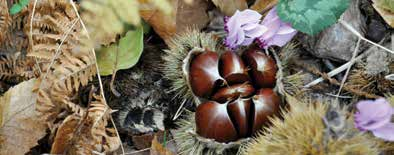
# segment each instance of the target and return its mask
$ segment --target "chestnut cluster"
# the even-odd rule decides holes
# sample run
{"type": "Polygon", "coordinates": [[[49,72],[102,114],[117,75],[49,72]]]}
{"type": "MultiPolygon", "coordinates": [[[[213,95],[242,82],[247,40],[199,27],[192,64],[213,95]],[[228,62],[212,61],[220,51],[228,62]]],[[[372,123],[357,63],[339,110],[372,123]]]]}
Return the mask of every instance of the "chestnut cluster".
{"type": "Polygon", "coordinates": [[[259,50],[251,49],[246,51],[240,56],[233,52],[228,51],[220,54],[210,51],[205,51],[193,58],[190,65],[189,79],[193,93],[197,96],[209,100],[198,106],[195,115],[197,133],[203,137],[214,139],[219,142],[229,142],[250,136],[265,125],[269,123],[268,118],[279,112],[280,99],[276,93],[272,89],[275,85],[277,68],[273,59],[259,50]]]}

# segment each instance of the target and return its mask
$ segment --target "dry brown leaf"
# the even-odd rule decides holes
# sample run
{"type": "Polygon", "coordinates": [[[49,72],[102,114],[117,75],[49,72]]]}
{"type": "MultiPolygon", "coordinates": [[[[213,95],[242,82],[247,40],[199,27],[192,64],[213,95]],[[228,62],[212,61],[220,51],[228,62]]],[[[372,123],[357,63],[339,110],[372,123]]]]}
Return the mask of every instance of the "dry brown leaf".
{"type": "Polygon", "coordinates": [[[237,10],[243,10],[248,8],[246,0],[212,0],[213,3],[219,8],[220,8],[221,12],[222,12],[227,16],[232,16],[235,12],[237,10]]]}
{"type": "Polygon", "coordinates": [[[170,0],[171,5],[174,10],[169,13],[171,14],[166,14],[150,3],[146,0],[139,0],[140,4],[140,14],[143,19],[152,26],[152,27],[155,31],[163,40],[167,42],[176,32],[176,10],[175,10],[178,3],[178,0],[170,0]]]}
{"type": "Polygon", "coordinates": [[[394,13],[391,12],[379,6],[376,2],[376,0],[374,0],[374,2],[373,6],[377,12],[381,15],[388,25],[390,25],[393,29],[394,27],[394,13]]]}
{"type": "Polygon", "coordinates": [[[256,1],[251,7],[251,9],[255,10],[259,12],[260,12],[266,9],[267,8],[271,7],[276,4],[277,4],[278,0],[256,0],[256,1]]]}
{"type": "Polygon", "coordinates": [[[168,14],[165,14],[165,12],[161,11],[147,0],[139,0],[140,4],[140,14],[143,19],[150,24],[157,34],[167,43],[175,34],[180,33],[185,30],[189,27],[192,27],[197,29],[201,29],[206,26],[209,20],[208,13],[207,15],[208,2],[205,0],[193,0],[189,5],[189,2],[182,0],[169,0],[172,7],[172,11],[168,14]]]}
{"type": "Polygon", "coordinates": [[[150,151],[150,155],[175,155],[175,154],[167,149],[161,144],[158,141],[156,135],[152,141],[152,145],[150,151]]]}
{"type": "Polygon", "coordinates": [[[178,5],[176,17],[176,31],[178,34],[186,30],[191,27],[198,29],[200,29],[204,28],[209,21],[209,17],[207,13],[208,4],[206,0],[193,0],[190,4],[186,2],[181,0],[182,1],[178,1],[178,5]]]}
{"type": "Polygon", "coordinates": [[[30,149],[38,144],[37,141],[43,137],[46,133],[46,127],[45,122],[40,119],[37,116],[34,106],[36,99],[36,94],[31,91],[35,83],[36,79],[31,79],[31,80],[23,82],[12,88],[7,91],[4,96],[0,98],[0,125],[1,123],[0,132],[0,154],[3,155],[20,154],[24,154],[30,150],[30,149]]]}

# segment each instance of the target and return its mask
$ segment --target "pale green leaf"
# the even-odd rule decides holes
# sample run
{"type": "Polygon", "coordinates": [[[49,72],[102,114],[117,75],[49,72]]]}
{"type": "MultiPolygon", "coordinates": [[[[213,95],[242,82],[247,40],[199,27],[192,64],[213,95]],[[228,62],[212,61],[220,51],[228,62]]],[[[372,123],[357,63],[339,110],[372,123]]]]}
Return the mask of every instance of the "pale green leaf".
{"type": "Polygon", "coordinates": [[[277,7],[279,16],[283,21],[291,23],[294,28],[302,32],[314,35],[337,22],[337,21],[343,13],[348,7],[349,3],[349,0],[279,0],[279,3],[277,7]]]}
{"type": "Polygon", "coordinates": [[[100,71],[100,75],[109,75],[118,70],[131,68],[137,63],[142,53],[143,49],[143,28],[144,27],[140,26],[135,29],[131,31],[128,31],[124,37],[120,39],[118,44],[113,44],[107,47],[103,48],[97,52],[97,62],[99,66],[100,71]]]}

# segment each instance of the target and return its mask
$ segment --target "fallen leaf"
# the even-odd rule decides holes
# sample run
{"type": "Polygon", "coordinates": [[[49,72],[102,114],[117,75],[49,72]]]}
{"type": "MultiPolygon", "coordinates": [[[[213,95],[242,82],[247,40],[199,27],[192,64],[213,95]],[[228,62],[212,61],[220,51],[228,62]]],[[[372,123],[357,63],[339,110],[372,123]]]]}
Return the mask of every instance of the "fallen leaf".
{"type": "Polygon", "coordinates": [[[31,80],[23,82],[8,90],[0,99],[0,154],[4,155],[17,154],[24,154],[30,150],[30,149],[38,144],[37,141],[46,135],[46,125],[44,121],[39,118],[35,108],[36,94],[31,91],[35,83],[36,79],[31,79],[31,80]]]}
{"type": "Polygon", "coordinates": [[[176,32],[176,10],[173,10],[177,8],[178,0],[169,0],[169,3],[172,9],[172,10],[169,14],[165,14],[167,13],[159,10],[154,4],[147,0],[139,0],[140,6],[140,14],[143,19],[148,23],[151,25],[151,26],[155,31],[163,40],[167,42],[176,32]]]}
{"type": "Polygon", "coordinates": [[[152,145],[150,151],[150,155],[175,155],[174,153],[170,151],[161,144],[158,141],[156,135],[152,141],[152,145]]]}
{"type": "Polygon", "coordinates": [[[176,33],[180,33],[192,27],[197,29],[201,29],[205,27],[209,21],[209,17],[207,12],[208,4],[206,0],[193,0],[191,4],[187,4],[189,3],[182,1],[178,1],[178,5],[176,17],[176,33]]]}
{"type": "Polygon", "coordinates": [[[116,36],[121,33],[125,32],[125,23],[135,25],[140,25],[140,19],[138,11],[138,4],[136,0],[120,0],[116,1],[100,0],[86,0],[81,3],[82,8],[85,10],[82,14],[82,18],[88,27],[91,35],[93,39],[101,44],[106,45],[115,42],[116,36]]]}
{"type": "Polygon", "coordinates": [[[69,146],[70,148],[71,141],[74,135],[75,129],[79,128],[78,127],[79,119],[72,115],[71,115],[67,117],[59,127],[57,131],[56,135],[53,142],[51,150],[51,154],[60,154],[65,153],[65,151],[69,146]]]}
{"type": "Polygon", "coordinates": [[[167,13],[156,7],[153,2],[158,0],[139,0],[140,4],[140,15],[146,22],[150,24],[157,34],[167,43],[169,43],[169,41],[176,33],[181,33],[188,28],[202,29],[206,26],[209,21],[208,12],[207,14],[208,5],[208,1],[204,0],[194,0],[190,2],[182,0],[168,0],[172,10],[171,12],[167,13]]]}
{"type": "Polygon", "coordinates": [[[252,9],[256,11],[260,12],[270,7],[275,5],[276,3],[277,5],[278,0],[256,0],[254,4],[251,6],[251,10],[252,9]]]}
{"type": "Polygon", "coordinates": [[[377,12],[381,15],[388,25],[390,25],[393,29],[394,27],[394,12],[390,12],[389,10],[384,8],[380,5],[378,4],[380,4],[378,0],[373,0],[374,3],[373,6],[377,12]]]}
{"type": "Polygon", "coordinates": [[[248,8],[246,0],[212,0],[212,1],[221,11],[223,13],[227,16],[232,16],[235,12],[236,10],[240,10],[240,11],[248,8]]]}
{"type": "Polygon", "coordinates": [[[101,49],[97,53],[97,61],[100,71],[100,75],[104,75],[102,76],[113,74],[116,70],[127,69],[135,65],[138,61],[142,53],[143,49],[143,29],[141,25],[134,30],[128,31],[124,37],[120,39],[118,45],[114,44],[107,47],[101,49]]]}

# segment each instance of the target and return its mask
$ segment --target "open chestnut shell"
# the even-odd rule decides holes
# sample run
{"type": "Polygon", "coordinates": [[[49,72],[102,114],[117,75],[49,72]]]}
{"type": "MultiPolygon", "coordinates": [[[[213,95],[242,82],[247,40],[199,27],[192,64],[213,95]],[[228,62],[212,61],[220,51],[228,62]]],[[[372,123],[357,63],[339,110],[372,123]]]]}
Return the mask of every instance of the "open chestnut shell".
{"type": "Polygon", "coordinates": [[[190,81],[192,89],[195,95],[206,99],[207,101],[198,106],[195,114],[196,130],[199,135],[207,138],[214,139],[219,142],[229,142],[251,136],[258,130],[264,126],[269,124],[269,117],[279,114],[280,99],[278,95],[274,92],[272,88],[275,84],[276,80],[275,78],[277,69],[274,60],[260,51],[253,49],[243,53],[242,57],[235,53],[227,51],[220,55],[214,52],[204,52],[198,55],[191,61],[190,74],[190,81]]]}

